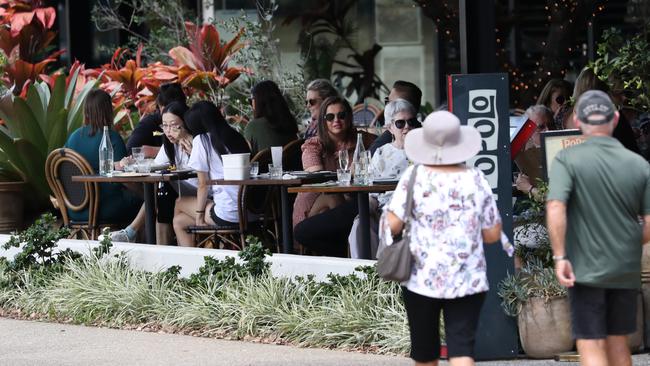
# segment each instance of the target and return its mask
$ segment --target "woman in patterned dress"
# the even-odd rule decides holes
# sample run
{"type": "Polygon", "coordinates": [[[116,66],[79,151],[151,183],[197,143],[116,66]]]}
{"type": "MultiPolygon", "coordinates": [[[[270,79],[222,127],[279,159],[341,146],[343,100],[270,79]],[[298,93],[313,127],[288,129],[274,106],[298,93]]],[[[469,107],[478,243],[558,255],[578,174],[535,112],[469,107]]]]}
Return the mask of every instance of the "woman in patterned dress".
{"type": "Polygon", "coordinates": [[[501,231],[501,219],[489,184],[480,170],[468,167],[463,163],[478,153],[481,146],[480,134],[473,127],[461,126],[457,117],[445,110],[428,115],[422,128],[410,132],[405,139],[405,151],[408,158],[416,164],[404,172],[390,202],[385,208],[380,224],[380,239],[391,245],[394,237],[401,234],[407,217],[410,221],[410,247],[414,260],[410,278],[402,284],[411,340],[411,356],[417,365],[437,365],[440,354],[439,319],[442,310],[450,365],[473,365],[474,344],[479,315],[488,287],[483,244],[499,241],[501,231]],[[413,168],[417,170],[413,187],[413,212],[405,212],[407,191],[413,168]]]}

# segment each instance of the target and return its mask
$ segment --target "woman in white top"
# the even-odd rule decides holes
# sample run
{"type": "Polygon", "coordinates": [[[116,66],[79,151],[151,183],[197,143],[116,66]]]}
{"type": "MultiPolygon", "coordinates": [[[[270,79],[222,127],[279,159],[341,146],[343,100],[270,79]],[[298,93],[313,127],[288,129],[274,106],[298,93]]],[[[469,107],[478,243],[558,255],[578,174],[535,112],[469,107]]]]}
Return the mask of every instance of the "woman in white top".
{"type": "Polygon", "coordinates": [[[447,347],[451,365],[473,365],[474,343],[479,314],[488,286],[483,244],[499,241],[501,232],[501,219],[489,184],[480,169],[466,167],[463,162],[471,158],[481,149],[480,133],[473,127],[461,126],[457,117],[445,110],[428,115],[421,128],[410,132],[405,139],[405,153],[416,164],[405,171],[380,221],[380,239],[388,245],[393,243],[393,237],[401,234],[406,218],[410,217],[410,248],[414,259],[410,279],[403,283],[403,291],[411,339],[411,356],[417,365],[436,365],[440,355],[439,318],[442,309],[444,318],[447,347]],[[413,188],[413,212],[405,212],[407,190],[413,168],[417,171],[413,188]]]}
{"type": "MultiPolygon", "coordinates": [[[[162,112],[162,122],[161,127],[164,133],[163,142],[163,149],[159,149],[154,162],[155,166],[174,165],[178,168],[187,164],[192,148],[192,135],[182,118],[188,109],[184,102],[175,101],[167,105],[162,112]]],[[[168,244],[172,242],[170,221],[161,220],[161,217],[173,217],[173,201],[168,205],[162,205],[159,200],[157,213],[160,219],[156,221],[157,244],[168,244]],[[161,206],[169,206],[169,212],[165,212],[161,206]]],[[[111,233],[111,240],[119,242],[135,242],[137,231],[144,225],[145,217],[145,209],[143,204],[135,219],[125,228],[111,233]]],[[[185,180],[173,185],[179,195],[186,194],[195,194],[198,180],[194,178],[185,180]]]]}
{"type": "MultiPolygon", "coordinates": [[[[165,108],[163,112],[161,128],[163,129],[164,136],[162,149],[159,150],[154,161],[154,166],[160,166],[167,165],[178,170],[189,169],[189,160],[192,150],[194,134],[188,128],[184,120],[184,114],[188,111],[188,107],[183,103],[177,102],[173,102],[165,108]]],[[[198,184],[198,178],[192,178],[184,180],[179,180],[171,185],[180,196],[196,195],[198,184]]]]}
{"type": "MultiPolygon", "coordinates": [[[[409,165],[409,161],[404,150],[404,140],[406,136],[412,129],[422,127],[416,116],[416,111],[412,104],[404,99],[398,98],[389,103],[385,106],[384,113],[387,129],[392,134],[392,142],[381,146],[375,152],[371,159],[370,168],[374,179],[383,179],[398,180],[409,165]]],[[[379,193],[370,193],[371,257],[376,257],[377,241],[377,224],[379,216],[379,209],[389,202],[393,192],[379,193]]],[[[354,221],[348,239],[351,258],[361,258],[361,242],[359,238],[359,220],[357,215],[354,221]]]]}
{"type": "MultiPolygon", "coordinates": [[[[411,130],[421,127],[421,123],[417,120],[415,108],[406,100],[399,98],[385,105],[384,114],[387,127],[393,138],[392,143],[384,145],[377,149],[371,159],[371,168],[374,178],[398,180],[409,166],[409,162],[404,149],[404,141],[406,136],[411,130]]],[[[390,201],[392,192],[388,192],[383,194],[373,195],[379,202],[379,207],[381,207],[390,201]]]]}
{"type": "Polygon", "coordinates": [[[239,186],[210,185],[209,181],[223,178],[223,167],[221,155],[233,153],[251,153],[248,144],[242,135],[229,126],[219,109],[213,103],[206,101],[199,101],[193,105],[185,115],[185,120],[191,131],[195,133],[192,150],[188,163],[189,167],[196,170],[199,182],[196,196],[179,197],[176,203],[173,225],[179,246],[193,246],[195,242],[192,234],[186,232],[187,227],[193,225],[201,226],[210,225],[229,225],[238,223],[237,197],[239,186]],[[211,194],[212,200],[208,199],[211,194]]]}

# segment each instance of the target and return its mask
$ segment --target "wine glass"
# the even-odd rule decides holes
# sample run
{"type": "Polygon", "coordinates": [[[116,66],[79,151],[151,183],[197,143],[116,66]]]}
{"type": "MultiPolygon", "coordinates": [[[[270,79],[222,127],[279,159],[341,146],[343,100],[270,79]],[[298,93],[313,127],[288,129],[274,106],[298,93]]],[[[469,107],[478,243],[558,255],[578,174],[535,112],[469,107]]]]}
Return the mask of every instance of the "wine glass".
{"type": "Polygon", "coordinates": [[[340,169],[348,171],[349,167],[349,155],[347,150],[343,149],[338,152],[339,164],[340,169]]]}

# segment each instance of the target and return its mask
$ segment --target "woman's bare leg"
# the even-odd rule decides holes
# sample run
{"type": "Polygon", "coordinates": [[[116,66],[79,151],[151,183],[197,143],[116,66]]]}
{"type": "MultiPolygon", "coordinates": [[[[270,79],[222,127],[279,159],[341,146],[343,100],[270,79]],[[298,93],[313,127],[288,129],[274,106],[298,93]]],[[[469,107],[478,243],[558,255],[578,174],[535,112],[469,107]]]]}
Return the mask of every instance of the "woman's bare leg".
{"type": "Polygon", "coordinates": [[[196,221],[195,213],[196,209],[196,197],[189,196],[187,197],[181,197],[176,200],[174,212],[173,225],[174,231],[176,235],[178,246],[188,246],[192,247],[195,246],[195,239],[193,234],[187,233],[185,229],[188,226],[195,225],[196,221]]]}

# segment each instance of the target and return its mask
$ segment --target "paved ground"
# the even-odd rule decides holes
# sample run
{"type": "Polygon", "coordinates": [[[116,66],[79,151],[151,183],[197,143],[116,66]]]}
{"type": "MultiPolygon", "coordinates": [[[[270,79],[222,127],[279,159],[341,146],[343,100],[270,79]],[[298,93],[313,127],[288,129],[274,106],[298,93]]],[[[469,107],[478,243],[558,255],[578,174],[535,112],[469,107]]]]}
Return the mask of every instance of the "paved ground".
{"type": "MultiPolygon", "coordinates": [[[[263,364],[272,366],[299,365],[311,366],[342,365],[404,366],[413,364],[409,359],[401,357],[390,357],[317,349],[312,349],[200,338],[187,336],[130,331],[15,320],[0,318],[0,366],[42,365],[176,365],[219,365],[238,366],[263,364]]],[[[515,361],[503,361],[481,362],[480,365],[529,365],[538,366],[553,365],[560,366],[564,364],[548,360],[544,361],[517,360],[515,361]]],[[[650,365],[650,355],[635,355],[634,365],[650,365]]]]}

